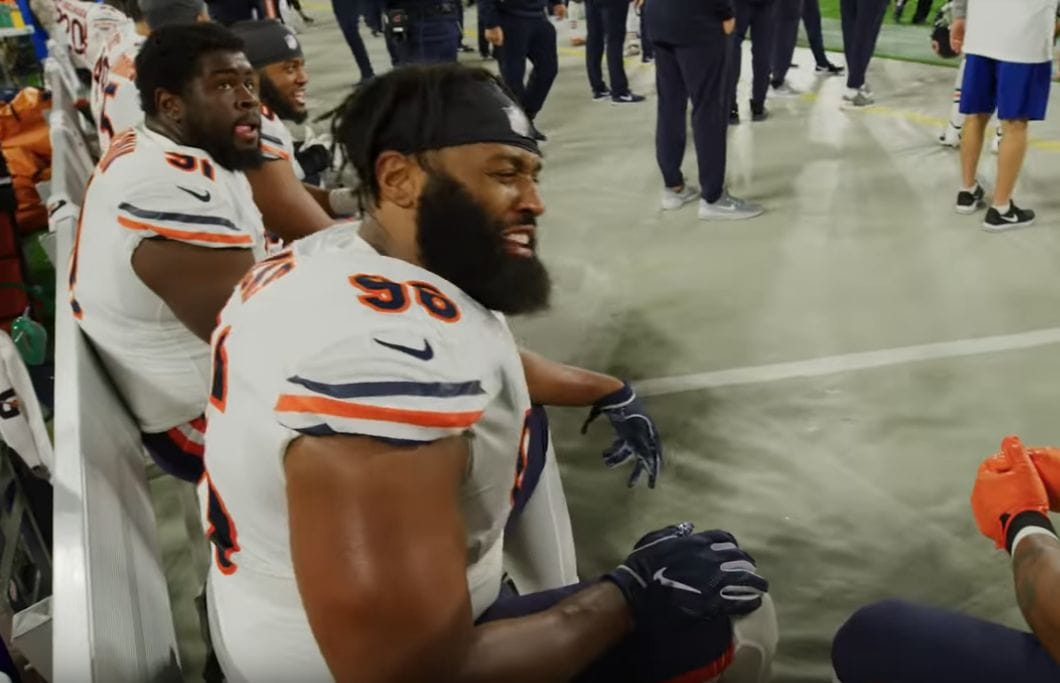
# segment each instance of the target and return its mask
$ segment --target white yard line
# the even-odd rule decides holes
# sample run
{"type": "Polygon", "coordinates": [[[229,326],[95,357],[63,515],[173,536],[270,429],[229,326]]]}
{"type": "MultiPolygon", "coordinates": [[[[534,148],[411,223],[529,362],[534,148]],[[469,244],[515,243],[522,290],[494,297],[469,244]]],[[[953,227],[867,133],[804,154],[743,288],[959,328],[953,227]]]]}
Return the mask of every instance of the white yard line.
{"type": "Polygon", "coordinates": [[[636,382],[637,393],[643,396],[662,395],[720,387],[770,382],[790,379],[818,377],[844,372],[871,369],[924,361],[953,358],[1033,348],[1060,343],[1060,328],[1048,328],[1018,334],[984,337],[831,356],[806,360],[642,380],[636,382]]]}

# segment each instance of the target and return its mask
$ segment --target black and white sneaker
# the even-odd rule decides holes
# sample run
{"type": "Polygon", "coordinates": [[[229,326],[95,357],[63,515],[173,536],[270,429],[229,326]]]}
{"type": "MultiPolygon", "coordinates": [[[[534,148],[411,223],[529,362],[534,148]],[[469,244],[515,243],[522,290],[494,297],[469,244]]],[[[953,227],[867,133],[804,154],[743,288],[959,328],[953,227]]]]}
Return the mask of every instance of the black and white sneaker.
{"type": "Polygon", "coordinates": [[[960,214],[967,215],[974,213],[985,206],[983,200],[985,192],[982,186],[977,182],[974,190],[970,191],[963,190],[959,191],[955,207],[955,211],[960,214]]]}
{"type": "Polygon", "coordinates": [[[612,95],[609,89],[602,89],[604,90],[593,91],[592,98],[593,100],[598,102],[610,100],[612,95]]]}
{"type": "Polygon", "coordinates": [[[988,208],[983,224],[984,229],[991,232],[998,232],[1030,226],[1034,223],[1035,213],[1030,210],[1021,209],[1011,202],[1008,211],[1002,213],[995,207],[988,208]]]}
{"type": "Polygon", "coordinates": [[[641,95],[629,92],[619,95],[613,95],[611,99],[613,104],[639,103],[645,101],[645,97],[641,95]]]}

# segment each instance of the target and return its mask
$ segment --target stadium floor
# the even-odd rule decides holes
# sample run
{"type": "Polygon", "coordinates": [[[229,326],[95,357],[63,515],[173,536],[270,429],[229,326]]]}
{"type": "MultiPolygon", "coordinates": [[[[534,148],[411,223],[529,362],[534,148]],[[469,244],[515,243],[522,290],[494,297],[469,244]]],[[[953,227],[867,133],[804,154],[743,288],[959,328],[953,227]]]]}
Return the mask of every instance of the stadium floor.
{"type": "MultiPolygon", "coordinates": [[[[1038,124],[1016,200],[1039,211],[1038,227],[995,236],[979,230],[980,217],[960,217],[951,210],[958,178],[956,153],[934,141],[948,111],[953,69],[877,60],[869,75],[881,106],[848,114],[838,108],[843,79],[816,79],[808,53],[800,48],[790,79],[806,96],[769,103],[773,119],[732,129],[729,167],[733,194],[765,202],[770,212],[756,221],[734,224],[700,223],[693,207],[664,216],[657,210],[660,181],[653,155],[654,102],[619,107],[591,102],[581,57],[561,36],[560,75],[538,124],[550,137],[542,186],[549,211],[542,220],[542,249],[557,284],[551,312],[513,324],[524,344],[551,357],[634,379],[663,432],[668,462],[658,490],[626,490],[623,475],[603,469],[598,456],[610,437],[602,423],[580,436],[581,411],[553,410],[553,428],[576,533],[582,575],[589,578],[622,558],[639,533],[679,519],[732,530],[759,561],[777,602],[782,638],[774,679],[784,683],[829,682],[828,649],[836,628],[858,605],[896,595],[1021,625],[1006,559],[976,532],[967,500],[977,465],[1011,431],[1032,443],[1058,441],[1053,377],[1060,340],[1060,281],[1054,280],[1060,243],[1060,124],[1038,124]]],[[[358,75],[325,2],[306,2],[317,21],[303,36],[311,68],[311,109],[318,113],[335,104],[358,75]]],[[[634,90],[653,95],[652,69],[630,61],[634,90]]],[[[381,39],[366,38],[377,69],[388,63],[381,39]]],[[[695,178],[691,148],[684,169],[695,178]]],[[[991,156],[982,175],[993,179],[991,156]]]]}

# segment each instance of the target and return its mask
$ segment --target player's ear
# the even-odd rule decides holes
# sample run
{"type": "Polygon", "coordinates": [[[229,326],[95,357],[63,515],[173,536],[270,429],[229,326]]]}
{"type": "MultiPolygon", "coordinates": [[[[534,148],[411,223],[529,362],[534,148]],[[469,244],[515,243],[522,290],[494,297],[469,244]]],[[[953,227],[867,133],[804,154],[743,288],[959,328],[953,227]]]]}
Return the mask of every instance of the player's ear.
{"type": "Polygon", "coordinates": [[[386,151],[379,155],[376,161],[375,168],[376,177],[379,184],[380,200],[394,204],[404,209],[413,209],[416,205],[426,177],[423,170],[414,158],[394,151],[386,151]]]}
{"type": "Polygon", "coordinates": [[[160,115],[165,118],[171,123],[178,126],[181,125],[185,117],[185,110],[184,103],[179,94],[168,91],[163,88],[159,88],[156,92],[155,96],[156,108],[160,115]]]}

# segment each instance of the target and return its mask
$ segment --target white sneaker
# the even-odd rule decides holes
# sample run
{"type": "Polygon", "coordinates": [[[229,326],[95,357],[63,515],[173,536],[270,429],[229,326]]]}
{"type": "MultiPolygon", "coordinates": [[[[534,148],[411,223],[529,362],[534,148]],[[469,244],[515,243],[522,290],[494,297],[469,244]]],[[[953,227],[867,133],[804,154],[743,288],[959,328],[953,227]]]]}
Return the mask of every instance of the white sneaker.
{"type": "Polygon", "coordinates": [[[795,97],[801,95],[801,92],[791,87],[787,81],[783,81],[779,86],[772,86],[769,91],[772,96],[779,97],[795,97]]]}
{"type": "Polygon", "coordinates": [[[949,122],[946,129],[939,137],[939,141],[941,145],[956,148],[960,148],[961,136],[961,129],[949,122]]]}
{"type": "Polygon", "coordinates": [[[1002,133],[1000,126],[997,127],[996,133],[991,143],[991,152],[998,155],[1001,142],[1003,138],[1002,133]]]}
{"type": "Polygon", "coordinates": [[[846,88],[841,98],[845,101],[853,101],[858,94],[859,94],[859,90],[851,88],[846,88]]]}
{"type": "Polygon", "coordinates": [[[662,210],[677,210],[698,198],[700,193],[698,189],[693,186],[686,184],[684,188],[680,191],[676,191],[665,187],[662,193],[661,204],[662,210]]]}
{"type": "Polygon", "coordinates": [[[708,203],[704,198],[699,202],[698,216],[700,220],[742,220],[754,218],[762,214],[765,210],[761,205],[733,197],[726,190],[716,202],[708,203]]]}

